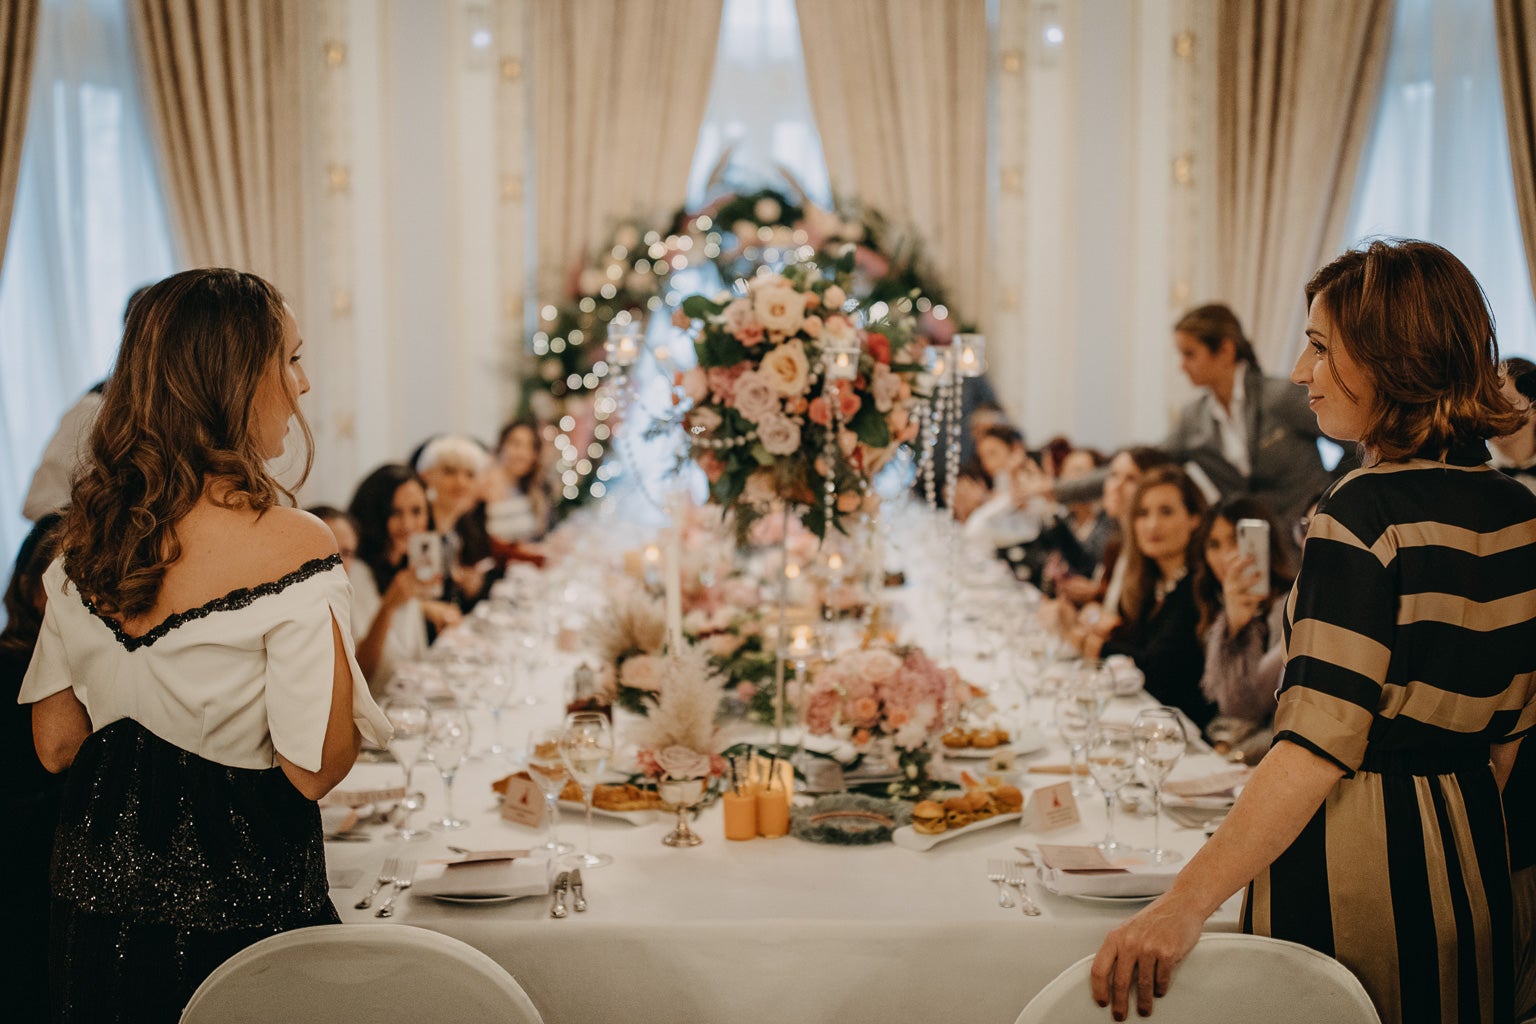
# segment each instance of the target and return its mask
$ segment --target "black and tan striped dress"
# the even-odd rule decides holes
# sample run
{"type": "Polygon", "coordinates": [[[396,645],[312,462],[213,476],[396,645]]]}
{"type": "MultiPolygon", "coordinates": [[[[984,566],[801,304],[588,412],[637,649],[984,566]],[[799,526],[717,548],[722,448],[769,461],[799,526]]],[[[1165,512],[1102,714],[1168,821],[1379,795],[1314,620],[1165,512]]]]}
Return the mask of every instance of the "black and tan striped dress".
{"type": "Polygon", "coordinates": [[[1341,765],[1346,773],[1293,845],[1251,883],[1243,913],[1243,930],[1304,943],[1339,959],[1360,977],[1385,1021],[1503,1024],[1511,1018],[1512,953],[1509,873],[1502,808],[1489,763],[1490,746],[1536,727],[1536,495],[1483,464],[1488,454],[1480,443],[1453,451],[1446,461],[1411,460],[1355,471],[1334,486],[1312,520],[1300,574],[1287,607],[1288,657],[1275,725],[1276,738],[1293,741],[1341,765]]]}

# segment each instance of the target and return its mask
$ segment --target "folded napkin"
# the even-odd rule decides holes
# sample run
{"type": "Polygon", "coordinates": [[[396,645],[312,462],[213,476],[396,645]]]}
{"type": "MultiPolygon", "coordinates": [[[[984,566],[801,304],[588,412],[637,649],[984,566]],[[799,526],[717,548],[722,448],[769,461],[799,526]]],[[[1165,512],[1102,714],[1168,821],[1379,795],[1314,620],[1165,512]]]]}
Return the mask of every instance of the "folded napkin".
{"type": "Polygon", "coordinates": [[[336,836],[348,831],[357,825],[359,820],[358,810],[350,807],[337,805],[319,807],[323,835],[327,837],[336,836]]]}
{"type": "Polygon", "coordinates": [[[447,865],[440,876],[418,878],[412,891],[422,896],[445,896],[469,899],[541,896],[550,890],[546,861],[520,859],[481,862],[458,865],[447,865]]]}
{"type": "Polygon", "coordinates": [[[1129,696],[1142,691],[1145,684],[1145,675],[1136,665],[1133,659],[1126,655],[1112,655],[1104,660],[1104,668],[1109,671],[1114,681],[1114,691],[1117,696],[1129,696]]]}
{"type": "Polygon", "coordinates": [[[1059,895],[1081,895],[1107,897],[1147,897],[1161,895],[1170,888],[1177,876],[1177,868],[1167,865],[1156,865],[1111,872],[1075,872],[1044,868],[1039,869],[1040,879],[1047,889],[1059,895]]]}

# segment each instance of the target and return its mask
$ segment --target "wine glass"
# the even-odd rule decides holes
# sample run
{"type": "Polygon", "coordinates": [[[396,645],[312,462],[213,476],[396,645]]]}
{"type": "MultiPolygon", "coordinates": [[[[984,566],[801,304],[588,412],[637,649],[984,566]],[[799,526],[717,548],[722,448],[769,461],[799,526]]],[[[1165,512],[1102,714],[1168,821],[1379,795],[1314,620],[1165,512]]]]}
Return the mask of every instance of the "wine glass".
{"type": "Polygon", "coordinates": [[[489,708],[492,720],[492,737],[486,753],[496,758],[508,758],[511,752],[504,741],[503,716],[514,689],[514,667],[508,658],[496,657],[488,660],[482,669],[479,680],[478,694],[480,701],[489,708]]]}
{"type": "Polygon", "coordinates": [[[468,755],[471,739],[471,731],[467,716],[463,710],[454,707],[437,709],[430,712],[426,748],[426,754],[436,767],[443,781],[445,802],[443,817],[431,822],[432,827],[443,831],[463,829],[469,825],[467,821],[456,816],[453,809],[452,788],[455,775],[468,755]]]}
{"type": "Polygon", "coordinates": [[[593,853],[591,839],[592,805],[595,787],[613,754],[614,743],[611,725],[605,715],[589,712],[578,712],[567,717],[565,728],[559,739],[559,750],[566,768],[581,790],[585,809],[586,827],[585,852],[570,855],[563,861],[569,866],[580,868],[595,868],[613,863],[610,855],[593,853]]]}
{"type": "Polygon", "coordinates": [[[1162,849],[1160,842],[1161,789],[1169,774],[1185,753],[1187,738],[1178,710],[1168,707],[1158,707],[1141,711],[1137,716],[1132,728],[1139,769],[1154,791],[1154,842],[1150,855],[1155,863],[1173,863],[1182,859],[1182,853],[1162,849]]]}
{"type": "Polygon", "coordinates": [[[1069,748],[1072,793],[1075,797],[1083,795],[1079,780],[1085,772],[1081,766],[1085,758],[1087,743],[1095,723],[1085,708],[1077,699],[1075,694],[1069,691],[1059,696],[1056,703],[1056,717],[1059,733],[1069,748]]]}
{"type": "Polygon", "coordinates": [[[430,711],[424,701],[411,697],[395,697],[385,701],[382,710],[395,731],[387,747],[404,771],[404,790],[401,802],[401,811],[395,837],[404,841],[419,841],[427,839],[431,833],[425,830],[411,828],[409,821],[411,814],[422,805],[412,789],[413,769],[420,761],[426,741],[430,711]]]}
{"type": "Polygon", "coordinates": [[[549,818],[548,839],[538,849],[545,851],[551,856],[573,852],[573,844],[560,841],[558,835],[559,817],[558,798],[569,776],[560,751],[561,728],[534,729],[529,735],[527,743],[526,763],[529,774],[544,796],[549,818]]]}
{"type": "Polygon", "coordinates": [[[1120,726],[1100,725],[1089,739],[1087,747],[1087,760],[1089,771],[1105,798],[1106,810],[1106,829],[1104,841],[1096,845],[1108,856],[1128,851],[1128,845],[1117,841],[1114,836],[1117,804],[1119,791],[1132,780],[1136,761],[1136,746],[1131,730],[1120,726]]]}

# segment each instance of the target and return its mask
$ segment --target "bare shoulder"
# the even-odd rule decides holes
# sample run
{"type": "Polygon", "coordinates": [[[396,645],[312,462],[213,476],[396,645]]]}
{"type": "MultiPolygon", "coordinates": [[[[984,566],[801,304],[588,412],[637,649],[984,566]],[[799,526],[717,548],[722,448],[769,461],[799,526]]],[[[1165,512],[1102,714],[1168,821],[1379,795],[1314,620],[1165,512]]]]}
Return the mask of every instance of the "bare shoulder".
{"type": "Polygon", "coordinates": [[[252,525],[253,532],[259,537],[262,548],[268,551],[279,569],[284,565],[289,569],[316,559],[322,559],[338,553],[338,545],[333,533],[323,521],[303,510],[284,507],[272,507],[257,518],[252,525]]]}
{"type": "Polygon", "coordinates": [[[201,580],[203,585],[212,589],[251,586],[275,580],[315,560],[337,554],[338,547],[332,532],[320,519],[298,509],[274,507],[261,513],[201,503],[178,524],[178,535],[184,549],[179,564],[201,580]]]}

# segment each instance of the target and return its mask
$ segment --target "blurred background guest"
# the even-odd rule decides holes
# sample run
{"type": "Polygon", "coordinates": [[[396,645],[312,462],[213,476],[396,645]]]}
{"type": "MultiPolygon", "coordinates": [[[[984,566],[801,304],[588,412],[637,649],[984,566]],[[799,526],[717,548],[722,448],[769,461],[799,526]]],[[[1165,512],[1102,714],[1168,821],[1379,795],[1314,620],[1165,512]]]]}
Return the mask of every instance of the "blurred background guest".
{"type": "Polygon", "coordinates": [[[1522,357],[1512,357],[1503,363],[1501,394],[1524,416],[1521,426],[1510,434],[1490,439],[1491,463],[1496,467],[1536,492],[1536,415],[1533,411],[1533,401],[1536,397],[1536,364],[1522,357]]]}
{"type": "Polygon", "coordinates": [[[492,460],[478,441],[459,435],[443,435],[426,442],[416,459],[415,468],[426,487],[435,530],[448,540],[448,573],[443,598],[457,603],[462,611],[467,611],[484,596],[487,583],[486,572],[494,566],[483,498],[486,474],[492,460]]]}
{"type": "Polygon", "coordinates": [[[348,512],[329,505],[310,506],[307,511],[325,523],[331,530],[337,542],[344,570],[350,573],[357,554],[359,540],[356,521],[348,512]]]}
{"type": "Polygon", "coordinates": [[[502,430],[498,441],[496,462],[487,473],[485,488],[485,525],[492,555],[502,567],[510,560],[542,561],[542,557],[532,545],[544,535],[549,526],[551,497],[541,461],[542,447],[537,425],[532,419],[520,419],[507,424],[502,430]]]}

